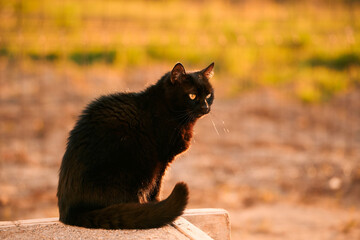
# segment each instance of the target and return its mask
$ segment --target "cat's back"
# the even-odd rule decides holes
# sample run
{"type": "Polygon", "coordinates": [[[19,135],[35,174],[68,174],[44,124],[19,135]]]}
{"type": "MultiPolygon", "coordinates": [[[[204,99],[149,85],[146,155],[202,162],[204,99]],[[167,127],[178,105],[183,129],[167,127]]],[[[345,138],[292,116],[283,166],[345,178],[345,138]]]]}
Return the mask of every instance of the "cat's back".
{"type": "Polygon", "coordinates": [[[105,95],[98,98],[90,103],[86,108],[82,114],[90,120],[97,120],[101,122],[111,121],[115,116],[119,120],[125,120],[132,117],[137,117],[139,109],[139,94],[135,93],[115,93],[113,94],[105,95]]]}
{"type": "Polygon", "coordinates": [[[86,146],[99,144],[100,141],[107,142],[124,138],[134,134],[136,129],[146,128],[146,115],[142,109],[141,97],[136,93],[116,93],[102,96],[89,103],[80,116],[74,128],[70,133],[68,144],[68,148],[77,149],[75,148],[86,146]]]}
{"type": "Polygon", "coordinates": [[[145,115],[142,106],[140,94],[134,93],[114,93],[116,94],[105,95],[91,102],[86,108],[83,112],[75,128],[80,127],[83,125],[94,130],[98,129],[101,130],[105,128],[116,129],[136,128],[141,126],[145,115]]]}

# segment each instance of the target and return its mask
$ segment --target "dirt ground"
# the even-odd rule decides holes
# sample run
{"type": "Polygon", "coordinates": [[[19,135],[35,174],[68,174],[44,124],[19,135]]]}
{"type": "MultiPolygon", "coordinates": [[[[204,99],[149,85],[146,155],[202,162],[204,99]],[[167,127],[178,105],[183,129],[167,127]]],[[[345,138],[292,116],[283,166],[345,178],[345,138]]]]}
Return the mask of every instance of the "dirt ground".
{"type": "MultiPolygon", "coordinates": [[[[227,97],[220,78],[214,81],[217,98],[210,114],[199,121],[195,128],[195,136],[190,150],[178,157],[167,173],[163,185],[163,197],[167,196],[177,181],[186,181],[191,189],[189,208],[215,207],[229,210],[232,227],[232,239],[360,239],[360,93],[359,89],[340,95],[323,104],[305,105],[274,90],[262,89],[247,92],[232,98],[227,97]]],[[[131,70],[125,74],[99,67],[76,69],[64,67],[54,68],[48,65],[30,66],[16,66],[0,61],[0,220],[26,219],[58,216],[56,193],[58,169],[65,147],[67,135],[73,126],[78,114],[88,101],[99,95],[117,91],[137,91],[154,82],[167,70],[164,66],[151,69],[131,70]]]]}

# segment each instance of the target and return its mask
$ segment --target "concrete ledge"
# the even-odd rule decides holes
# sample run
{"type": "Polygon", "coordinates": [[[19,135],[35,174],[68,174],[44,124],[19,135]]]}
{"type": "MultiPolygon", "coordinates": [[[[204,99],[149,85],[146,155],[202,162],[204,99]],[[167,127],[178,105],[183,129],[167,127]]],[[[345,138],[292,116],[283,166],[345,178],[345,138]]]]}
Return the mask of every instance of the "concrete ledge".
{"type": "Polygon", "coordinates": [[[227,211],[223,209],[215,209],[205,208],[203,209],[190,209],[185,211],[183,217],[190,222],[203,231],[211,237],[216,240],[230,240],[231,230],[230,220],[229,215],[227,211]]]}
{"type": "Polygon", "coordinates": [[[175,222],[162,228],[143,230],[117,230],[89,229],[65,225],[58,221],[58,218],[49,218],[13,221],[0,221],[0,239],[118,239],[123,240],[142,239],[154,239],[163,240],[167,239],[182,240],[186,240],[190,239],[195,240],[201,239],[208,240],[212,239],[217,240],[230,240],[230,228],[229,215],[225,210],[219,209],[191,209],[185,211],[184,215],[176,220],[175,222]]]}

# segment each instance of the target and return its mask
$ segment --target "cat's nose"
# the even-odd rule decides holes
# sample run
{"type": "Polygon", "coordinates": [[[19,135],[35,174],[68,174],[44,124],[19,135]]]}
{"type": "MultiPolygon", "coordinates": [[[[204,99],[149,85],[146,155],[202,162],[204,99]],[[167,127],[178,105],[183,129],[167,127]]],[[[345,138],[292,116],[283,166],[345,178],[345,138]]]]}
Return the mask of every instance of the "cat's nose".
{"type": "Polygon", "coordinates": [[[206,100],[204,100],[204,102],[201,107],[201,108],[204,114],[205,112],[205,114],[208,113],[209,113],[210,109],[210,107],[206,100]]]}

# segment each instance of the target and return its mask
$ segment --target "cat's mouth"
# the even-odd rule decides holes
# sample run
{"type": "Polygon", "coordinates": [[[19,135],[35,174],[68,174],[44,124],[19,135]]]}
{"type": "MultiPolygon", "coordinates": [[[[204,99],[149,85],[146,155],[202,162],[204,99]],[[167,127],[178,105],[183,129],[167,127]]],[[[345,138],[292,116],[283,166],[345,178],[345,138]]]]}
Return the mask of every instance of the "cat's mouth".
{"type": "Polygon", "coordinates": [[[196,113],[195,114],[196,119],[197,118],[201,118],[208,114],[210,112],[210,108],[206,108],[208,109],[202,109],[196,113]]]}
{"type": "Polygon", "coordinates": [[[207,107],[202,107],[200,111],[202,115],[205,115],[209,113],[210,111],[210,106],[208,105],[205,106],[207,107]]]}

